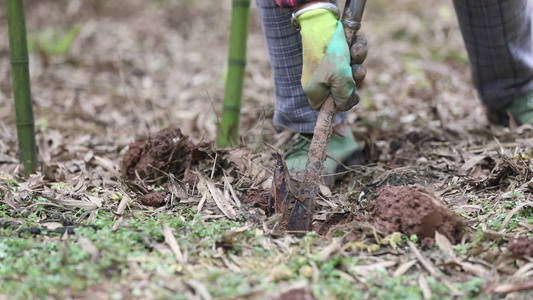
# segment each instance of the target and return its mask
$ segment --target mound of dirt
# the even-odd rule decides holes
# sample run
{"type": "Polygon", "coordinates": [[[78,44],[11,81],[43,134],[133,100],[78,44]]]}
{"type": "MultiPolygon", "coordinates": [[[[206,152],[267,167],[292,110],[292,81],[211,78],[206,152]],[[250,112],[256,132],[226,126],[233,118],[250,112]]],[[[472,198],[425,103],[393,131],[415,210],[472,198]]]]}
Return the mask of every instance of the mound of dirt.
{"type": "Polygon", "coordinates": [[[171,173],[175,175],[183,173],[191,163],[191,154],[195,147],[186,135],[182,134],[180,129],[173,127],[168,127],[150,136],[143,142],[134,142],[129,145],[129,149],[124,156],[122,169],[123,171],[123,176],[131,180],[135,180],[137,176],[142,180],[161,182],[162,177],[166,180],[164,173],[171,173]]]}
{"type": "Polygon", "coordinates": [[[154,192],[144,195],[140,196],[139,198],[139,202],[144,205],[154,207],[159,207],[164,205],[165,204],[165,200],[167,193],[165,192],[154,192]]]}
{"type": "Polygon", "coordinates": [[[381,231],[386,233],[401,232],[408,235],[416,234],[421,242],[422,246],[433,247],[434,243],[435,231],[437,231],[445,236],[454,244],[460,242],[466,228],[466,224],[460,217],[445,206],[428,191],[420,187],[396,186],[385,187],[379,194],[378,198],[364,208],[369,213],[365,220],[373,225],[381,231]]]}
{"type": "Polygon", "coordinates": [[[513,254],[525,256],[533,256],[533,239],[530,239],[526,237],[522,237],[522,238],[515,239],[511,239],[508,243],[507,247],[509,251],[511,251],[513,254]]]}

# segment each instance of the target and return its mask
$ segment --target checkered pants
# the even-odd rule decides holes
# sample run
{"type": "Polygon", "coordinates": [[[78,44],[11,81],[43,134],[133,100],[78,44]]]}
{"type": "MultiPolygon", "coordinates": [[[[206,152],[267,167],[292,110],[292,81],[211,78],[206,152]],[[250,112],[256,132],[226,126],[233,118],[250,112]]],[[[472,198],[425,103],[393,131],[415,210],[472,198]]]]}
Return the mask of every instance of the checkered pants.
{"type": "MultiPolygon", "coordinates": [[[[285,9],[277,7],[274,0],[257,0],[257,5],[259,9],[263,30],[267,43],[271,67],[273,71],[276,102],[276,106],[274,114],[274,125],[278,130],[287,129],[302,133],[312,133],[318,116],[318,112],[312,109],[309,105],[307,97],[301,86],[302,58],[302,49],[300,33],[291,25],[291,20],[292,9],[285,9]]],[[[338,112],[336,118],[336,125],[346,117],[346,112],[338,112]]]]}
{"type": "MultiPolygon", "coordinates": [[[[533,56],[532,7],[531,0],[453,0],[469,58],[473,83],[485,105],[495,108],[502,107],[513,99],[533,91],[533,56]]],[[[318,113],[309,106],[307,98],[300,84],[302,65],[302,49],[300,36],[290,23],[292,10],[277,7],[274,0],[256,0],[267,44],[274,77],[276,104],[274,123],[277,129],[288,129],[304,133],[312,133],[318,113]]],[[[340,122],[347,114],[339,112],[335,123],[340,122]]]]}

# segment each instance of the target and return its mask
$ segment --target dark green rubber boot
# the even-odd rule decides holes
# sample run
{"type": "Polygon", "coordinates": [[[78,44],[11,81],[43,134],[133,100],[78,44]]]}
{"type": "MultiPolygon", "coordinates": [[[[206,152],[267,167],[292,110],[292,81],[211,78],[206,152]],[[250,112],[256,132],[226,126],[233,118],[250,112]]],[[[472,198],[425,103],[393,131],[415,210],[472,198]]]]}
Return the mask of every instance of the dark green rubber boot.
{"type": "Polygon", "coordinates": [[[532,92],[524,96],[517,98],[510,103],[503,107],[497,110],[495,109],[487,109],[487,113],[488,117],[491,122],[506,126],[509,126],[510,117],[514,118],[518,125],[529,124],[533,125],[533,92],[532,92]]]}

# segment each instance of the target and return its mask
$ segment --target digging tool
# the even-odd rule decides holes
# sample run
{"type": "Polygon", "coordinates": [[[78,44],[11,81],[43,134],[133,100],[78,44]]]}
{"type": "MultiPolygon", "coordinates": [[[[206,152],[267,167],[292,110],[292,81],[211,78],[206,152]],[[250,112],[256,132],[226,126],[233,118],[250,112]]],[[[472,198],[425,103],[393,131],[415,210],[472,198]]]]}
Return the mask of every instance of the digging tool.
{"type": "MultiPolygon", "coordinates": [[[[327,148],[332,134],[336,108],[333,98],[330,95],[321,108],[317,120],[309,152],[303,180],[300,185],[295,205],[291,213],[288,226],[289,230],[299,235],[303,235],[311,226],[315,203],[315,196],[319,180],[326,158],[327,148]]],[[[351,46],[357,33],[361,26],[361,21],[366,0],[347,0],[345,6],[341,21],[344,27],[346,37],[348,45],[351,46]]]]}

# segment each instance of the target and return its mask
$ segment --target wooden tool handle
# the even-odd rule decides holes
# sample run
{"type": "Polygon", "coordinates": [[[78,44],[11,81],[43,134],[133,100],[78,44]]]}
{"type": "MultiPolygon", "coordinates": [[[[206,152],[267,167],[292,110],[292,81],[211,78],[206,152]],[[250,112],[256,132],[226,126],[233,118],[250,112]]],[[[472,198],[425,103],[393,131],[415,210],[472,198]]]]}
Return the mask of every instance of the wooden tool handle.
{"type": "MultiPolygon", "coordinates": [[[[312,227],[312,218],[314,211],[316,191],[326,158],[327,150],[333,129],[336,112],[336,107],[333,99],[330,95],[321,107],[314,130],[303,180],[301,183],[296,202],[289,219],[289,230],[301,236],[312,227]]],[[[342,21],[344,28],[348,45],[351,46],[355,36],[360,28],[362,16],[366,0],[347,0],[341,21],[342,21]]]]}
{"type": "Polygon", "coordinates": [[[345,32],[347,41],[349,46],[351,46],[354,40],[353,40],[361,26],[361,22],[366,2],[366,0],[347,0],[345,6],[343,14],[341,21],[344,27],[345,32]]]}
{"type": "Polygon", "coordinates": [[[311,226],[314,209],[316,191],[326,158],[327,150],[333,129],[333,124],[335,119],[336,111],[335,102],[330,95],[322,106],[320,110],[314,130],[314,134],[311,142],[305,171],[303,181],[301,182],[295,205],[291,213],[289,221],[289,230],[294,232],[301,237],[311,226]]]}

